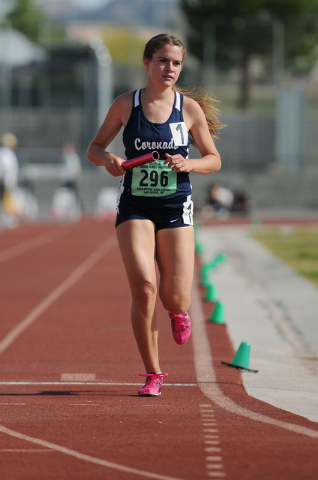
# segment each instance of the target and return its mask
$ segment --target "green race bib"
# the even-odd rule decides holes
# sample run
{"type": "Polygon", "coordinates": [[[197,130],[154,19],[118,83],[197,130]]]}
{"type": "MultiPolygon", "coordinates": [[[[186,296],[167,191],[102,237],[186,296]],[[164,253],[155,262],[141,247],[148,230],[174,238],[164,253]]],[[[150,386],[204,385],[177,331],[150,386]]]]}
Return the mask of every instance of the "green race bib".
{"type": "Polygon", "coordinates": [[[162,160],[156,160],[152,162],[132,169],[132,179],[131,190],[133,195],[140,196],[158,197],[171,195],[177,191],[177,172],[168,167],[164,164],[162,160]]]}

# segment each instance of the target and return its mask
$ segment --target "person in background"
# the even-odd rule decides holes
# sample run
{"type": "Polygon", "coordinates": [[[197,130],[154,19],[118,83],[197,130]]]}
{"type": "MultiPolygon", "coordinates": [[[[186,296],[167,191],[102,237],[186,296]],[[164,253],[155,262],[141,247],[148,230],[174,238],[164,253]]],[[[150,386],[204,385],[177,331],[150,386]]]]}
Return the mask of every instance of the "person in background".
{"type": "Polygon", "coordinates": [[[238,188],[234,193],[233,209],[233,213],[238,214],[244,215],[248,215],[250,214],[252,205],[251,204],[251,199],[248,194],[243,188],[238,188]]]}
{"type": "Polygon", "coordinates": [[[227,219],[230,215],[232,211],[234,199],[234,195],[231,190],[218,183],[210,185],[208,189],[207,194],[206,202],[201,211],[201,214],[204,219],[208,220],[213,218],[217,218],[219,220],[223,220],[227,219]]]}
{"type": "Polygon", "coordinates": [[[1,137],[0,156],[0,200],[6,213],[10,216],[15,215],[14,192],[18,185],[19,163],[15,151],[18,141],[16,136],[11,133],[6,133],[1,137]]]}
{"type": "Polygon", "coordinates": [[[176,343],[182,345],[188,340],[191,330],[191,323],[188,311],[191,299],[191,291],[194,269],[194,242],[192,189],[189,177],[189,172],[207,175],[217,171],[221,166],[220,156],[212,139],[221,125],[217,118],[217,111],[210,96],[182,90],[176,86],[184,61],[186,50],[183,42],[172,35],[160,34],[147,41],[143,56],[143,65],[147,72],[147,81],[145,86],[133,92],[126,93],[115,99],[99,131],[88,147],[87,154],[89,160],[96,166],[104,166],[109,174],[122,177],[118,198],[116,232],[132,295],[131,319],[134,333],[145,369],[146,383],[138,392],[140,396],[160,396],[163,379],[168,374],[162,372],[159,362],[158,341],[158,328],[155,308],[157,292],[170,317],[173,337],[176,343]],[[125,172],[122,164],[125,159],[105,150],[123,127],[123,141],[127,159],[131,159],[157,150],[161,159],[125,172]],[[190,159],[188,155],[190,142],[197,148],[198,156],[190,159]],[[156,280],[156,262],[160,273],[159,287],[156,280]]]}
{"type": "Polygon", "coordinates": [[[77,201],[80,206],[80,209],[82,209],[82,202],[80,198],[79,191],[79,184],[81,179],[82,173],[82,169],[81,160],[79,156],[76,151],[75,147],[73,143],[69,141],[65,141],[62,146],[62,161],[65,166],[66,170],[66,180],[63,184],[62,187],[71,189],[74,193],[77,201]]]}
{"type": "Polygon", "coordinates": [[[82,169],[81,160],[75,149],[74,143],[68,141],[63,143],[62,148],[62,160],[66,168],[67,181],[68,181],[70,187],[75,189],[77,192],[79,183],[82,173],[82,169]]]}

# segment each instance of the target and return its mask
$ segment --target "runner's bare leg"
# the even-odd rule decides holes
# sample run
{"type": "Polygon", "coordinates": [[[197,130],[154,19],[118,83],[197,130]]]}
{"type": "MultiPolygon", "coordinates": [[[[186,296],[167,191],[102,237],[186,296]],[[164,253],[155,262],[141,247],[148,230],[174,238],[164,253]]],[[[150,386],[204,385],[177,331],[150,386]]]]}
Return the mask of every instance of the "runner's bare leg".
{"type": "Polygon", "coordinates": [[[128,220],[119,225],[116,229],[117,236],[131,291],[132,295],[132,302],[131,319],[134,333],[137,343],[146,371],[147,372],[160,372],[158,352],[158,330],[155,309],[157,290],[155,254],[155,235],[154,226],[152,222],[148,220],[128,220]]]}

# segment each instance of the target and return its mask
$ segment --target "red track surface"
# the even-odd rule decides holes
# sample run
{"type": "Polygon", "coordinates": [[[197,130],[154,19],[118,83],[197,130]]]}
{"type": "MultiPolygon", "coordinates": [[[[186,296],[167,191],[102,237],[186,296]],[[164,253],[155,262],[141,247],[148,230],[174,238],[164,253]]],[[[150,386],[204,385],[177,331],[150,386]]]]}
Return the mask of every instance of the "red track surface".
{"type": "MultiPolygon", "coordinates": [[[[98,223],[88,217],[74,225],[28,225],[0,232],[0,365],[0,480],[53,479],[90,479],[133,480],[143,478],[198,480],[212,478],[255,480],[316,480],[318,476],[318,424],[249,397],[243,389],[240,372],[221,364],[221,360],[230,361],[234,354],[225,326],[205,321],[205,337],[212,352],[216,379],[199,386],[195,367],[197,351],[191,341],[181,347],[173,342],[167,315],[158,301],[161,367],[170,374],[164,384],[162,396],[155,398],[139,398],[137,392],[142,381],[138,375],[143,369],[130,325],[130,294],[116,241],[112,222],[98,223]],[[262,414],[261,420],[251,418],[252,412],[262,414]],[[263,419],[270,419],[274,423],[264,423],[263,419]]],[[[213,305],[200,300],[204,293],[198,288],[199,298],[192,311],[195,316],[208,318],[213,305]]]]}

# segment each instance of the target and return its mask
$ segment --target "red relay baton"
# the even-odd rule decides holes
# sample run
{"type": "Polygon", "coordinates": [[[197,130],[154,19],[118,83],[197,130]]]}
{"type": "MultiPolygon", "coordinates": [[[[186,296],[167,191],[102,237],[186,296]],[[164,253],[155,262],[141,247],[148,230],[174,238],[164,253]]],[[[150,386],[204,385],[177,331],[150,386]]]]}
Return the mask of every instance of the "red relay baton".
{"type": "Polygon", "coordinates": [[[124,169],[125,171],[135,167],[138,166],[151,162],[155,160],[159,160],[159,154],[157,151],[153,151],[153,152],[131,159],[124,161],[121,165],[124,169]]]}

